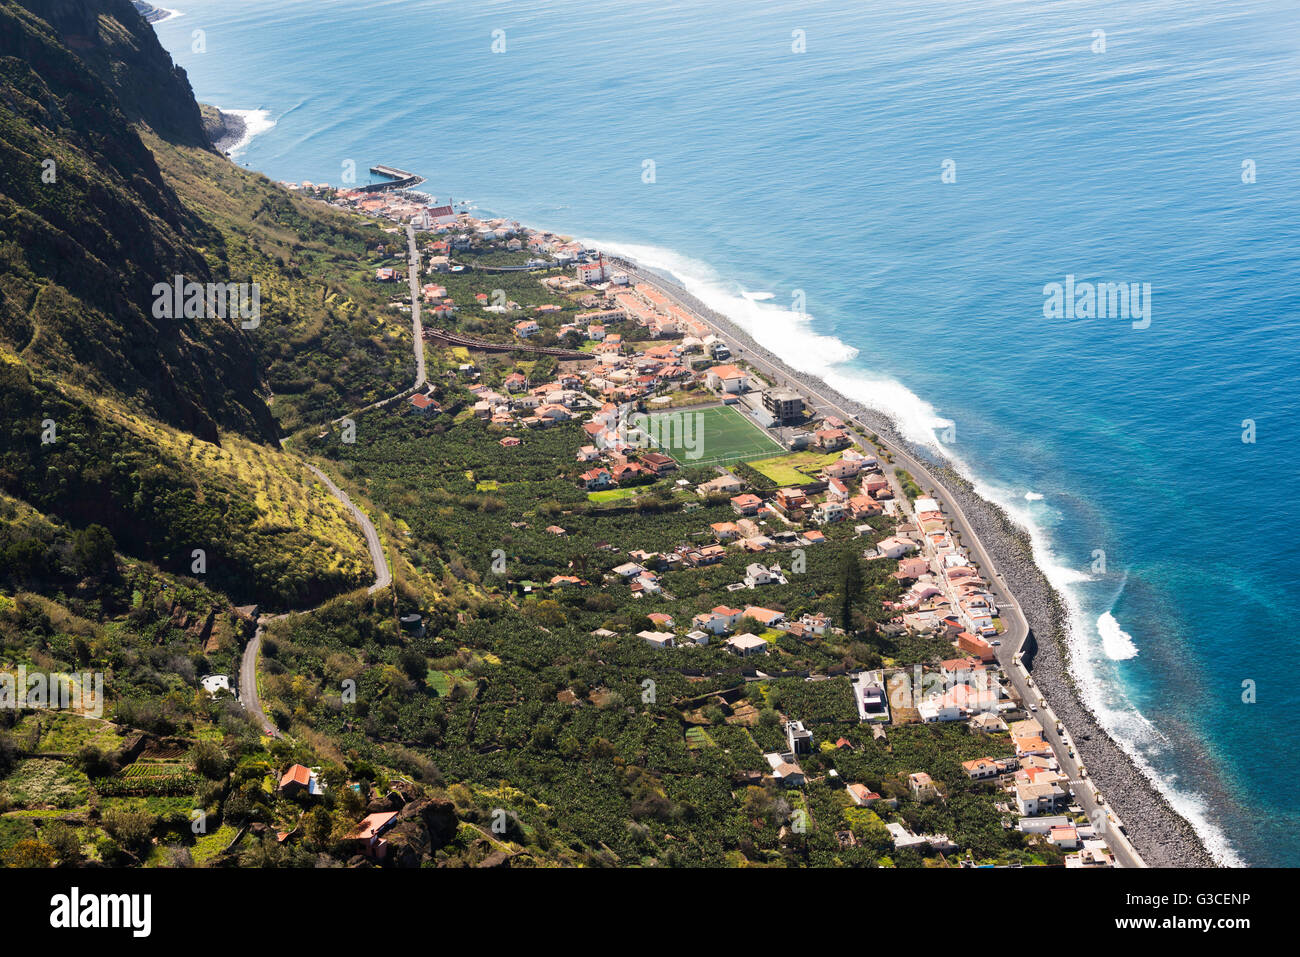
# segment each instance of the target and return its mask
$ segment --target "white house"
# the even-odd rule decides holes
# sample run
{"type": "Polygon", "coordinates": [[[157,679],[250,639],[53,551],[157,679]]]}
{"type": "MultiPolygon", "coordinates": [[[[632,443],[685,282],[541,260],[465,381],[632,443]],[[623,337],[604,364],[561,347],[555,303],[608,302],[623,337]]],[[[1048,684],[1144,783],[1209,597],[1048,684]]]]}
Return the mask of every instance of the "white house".
{"type": "Polygon", "coordinates": [[[758,563],[752,563],[747,566],[744,584],[750,588],[771,584],[787,584],[786,580],[776,565],[768,567],[758,563]]]}
{"type": "Polygon", "coordinates": [[[637,634],[642,640],[653,647],[660,648],[668,648],[673,647],[674,641],[674,635],[669,632],[647,631],[642,631],[637,634]]]}
{"type": "Polygon", "coordinates": [[[706,377],[706,383],[709,388],[714,390],[732,394],[744,392],[749,388],[748,376],[741,370],[734,365],[718,365],[707,370],[706,377]]]}
{"type": "Polygon", "coordinates": [[[813,511],[813,521],[818,524],[827,524],[834,523],[844,520],[846,512],[844,502],[828,499],[817,504],[813,511]]]}
{"type": "Polygon", "coordinates": [[[577,272],[577,278],[584,283],[593,283],[602,281],[607,278],[607,269],[603,257],[594,262],[588,263],[579,263],[576,268],[577,272]]]}
{"type": "Polygon", "coordinates": [[[917,709],[923,723],[932,723],[956,721],[961,720],[962,716],[961,709],[946,696],[932,696],[921,701],[917,709]]]}
{"type": "Polygon", "coordinates": [[[1066,792],[1056,783],[1034,783],[1017,782],[1015,786],[1015,799],[1019,813],[1023,816],[1032,816],[1057,811],[1066,797],[1066,792]]]}
{"type": "Polygon", "coordinates": [[[767,649],[767,643],[761,638],[750,633],[744,633],[727,639],[725,643],[732,651],[743,656],[748,656],[759,653],[765,653],[767,649]]]}
{"type": "Polygon", "coordinates": [[[917,545],[909,539],[895,536],[881,540],[877,545],[877,553],[880,557],[896,559],[917,550],[917,545]]]}

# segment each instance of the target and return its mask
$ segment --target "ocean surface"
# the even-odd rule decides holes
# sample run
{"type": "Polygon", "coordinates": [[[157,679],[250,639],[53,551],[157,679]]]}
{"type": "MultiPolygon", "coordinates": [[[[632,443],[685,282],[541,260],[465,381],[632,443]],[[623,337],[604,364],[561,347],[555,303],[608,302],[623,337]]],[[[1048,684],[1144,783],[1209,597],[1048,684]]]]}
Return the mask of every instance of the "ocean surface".
{"type": "Polygon", "coordinates": [[[281,180],[340,183],[346,165],[391,164],[426,175],[432,195],[603,243],[667,270],[798,368],[895,417],[905,435],[947,456],[1032,531],[1040,561],[1071,605],[1075,672],[1086,699],[1225,863],[1300,865],[1295,612],[1300,603],[1300,493],[1297,416],[1300,411],[1300,6],[1292,0],[1075,2],[545,3],[300,0],[168,0],[180,13],[155,27],[203,101],[246,113],[250,130],[236,161],[281,180]],[[1045,286],[1090,283],[1150,284],[1146,317],[1045,309],[1045,286]]]}

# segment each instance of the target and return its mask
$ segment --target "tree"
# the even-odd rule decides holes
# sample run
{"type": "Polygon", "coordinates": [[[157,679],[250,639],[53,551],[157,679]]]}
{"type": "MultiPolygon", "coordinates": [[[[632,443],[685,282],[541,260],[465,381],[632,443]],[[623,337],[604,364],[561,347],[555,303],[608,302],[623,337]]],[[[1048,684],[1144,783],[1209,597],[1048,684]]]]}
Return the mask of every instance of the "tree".
{"type": "Polygon", "coordinates": [[[213,780],[224,778],[229,769],[229,758],[223,749],[217,742],[209,740],[201,740],[196,742],[191,755],[191,760],[195,771],[204,777],[213,780]]]}
{"type": "Polygon", "coordinates": [[[848,632],[852,632],[852,611],[861,603],[863,592],[863,578],[861,565],[855,550],[847,547],[841,554],[839,572],[840,594],[840,615],[842,627],[848,632]]]}
{"type": "Polygon", "coordinates": [[[310,844],[319,847],[329,847],[334,823],[328,811],[324,807],[318,806],[307,815],[304,827],[307,840],[310,844]]]}
{"type": "Polygon", "coordinates": [[[73,551],[79,571],[85,575],[101,575],[112,576],[116,574],[115,543],[111,534],[103,525],[93,524],[75,533],[73,551]]]}
{"type": "Polygon", "coordinates": [[[150,847],[155,819],[154,815],[145,811],[134,811],[122,809],[110,809],[104,813],[101,824],[105,830],[124,850],[141,860],[150,847]]]}
{"type": "Polygon", "coordinates": [[[76,829],[61,821],[55,821],[41,829],[41,839],[55,850],[57,861],[60,866],[74,866],[79,863],[82,857],[82,850],[81,841],[76,829]]]}

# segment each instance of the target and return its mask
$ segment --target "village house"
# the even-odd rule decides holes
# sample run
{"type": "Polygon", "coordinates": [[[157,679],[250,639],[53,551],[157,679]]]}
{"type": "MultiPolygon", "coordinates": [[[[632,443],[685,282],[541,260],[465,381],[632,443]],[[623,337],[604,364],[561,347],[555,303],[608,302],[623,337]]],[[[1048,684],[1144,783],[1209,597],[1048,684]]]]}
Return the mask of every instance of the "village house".
{"type": "Polygon", "coordinates": [[[787,582],[778,565],[764,566],[759,563],[752,563],[747,566],[744,583],[748,588],[753,588],[771,584],[786,584],[787,582]]]}
{"type": "Polygon", "coordinates": [[[846,508],[843,502],[835,500],[828,499],[814,506],[812,515],[813,521],[818,524],[833,524],[844,520],[846,516],[846,508]]]}
{"type": "Polygon", "coordinates": [[[718,365],[707,369],[705,376],[707,386],[712,390],[730,394],[736,394],[746,391],[749,386],[748,375],[734,365],[718,365]]]}
{"type": "Polygon", "coordinates": [[[736,495],[743,489],[743,483],[733,475],[729,473],[703,483],[696,488],[697,493],[703,496],[718,494],[731,496],[736,495]]]}
{"type": "Polygon", "coordinates": [[[692,620],[692,627],[715,635],[724,633],[730,630],[743,616],[742,610],[720,605],[715,607],[710,611],[697,614],[692,620]]]}
{"type": "Polygon", "coordinates": [[[793,519],[798,518],[802,512],[809,504],[806,494],[801,490],[796,488],[782,488],[777,490],[773,498],[773,504],[786,516],[793,519]]]}
{"type": "Polygon", "coordinates": [[[818,447],[827,451],[834,451],[845,447],[850,444],[849,434],[840,428],[821,429],[815,433],[815,442],[818,447]]]}
{"type": "Polygon", "coordinates": [[[1030,784],[1018,781],[1013,789],[1017,808],[1021,816],[1035,816],[1046,813],[1051,814],[1058,810],[1066,798],[1066,792],[1058,785],[1054,783],[1030,784]]]}
{"type": "Polygon", "coordinates": [[[387,843],[382,837],[397,821],[399,812],[393,811],[371,813],[365,817],[354,832],[346,838],[346,842],[355,846],[358,852],[373,860],[383,860],[387,854],[387,843]]]}
{"type": "Polygon", "coordinates": [[[738,526],[733,522],[721,522],[717,523],[712,523],[710,527],[716,540],[723,543],[733,541],[738,537],[739,531],[738,526]]]}
{"type": "Polygon", "coordinates": [[[928,773],[922,772],[916,772],[909,775],[908,780],[908,786],[914,800],[921,802],[931,801],[938,797],[938,790],[928,773]]]}
{"type": "Polygon", "coordinates": [[[674,639],[674,635],[670,632],[642,631],[637,634],[645,642],[655,648],[668,648],[673,647],[674,639]]]}
{"type": "Polygon", "coordinates": [[[997,778],[1001,773],[996,763],[990,758],[981,758],[962,762],[963,768],[971,780],[987,780],[997,778]]]}
{"type": "Polygon", "coordinates": [[[801,721],[789,721],[786,726],[787,740],[790,752],[796,755],[812,753],[812,734],[801,721]]]}
{"type": "Polygon", "coordinates": [[[725,645],[734,652],[745,657],[760,653],[766,653],[768,646],[766,641],[751,633],[744,633],[727,639],[725,645]]]}
{"type": "Polygon", "coordinates": [[[301,793],[305,792],[313,796],[317,796],[323,792],[324,788],[320,783],[318,773],[300,764],[294,764],[282,775],[278,787],[279,793],[288,798],[292,798],[301,793]]]}
{"type": "Polygon", "coordinates": [[[763,755],[772,769],[772,777],[784,786],[795,787],[802,787],[805,782],[805,774],[796,762],[796,756],[792,753],[778,753],[774,752],[763,755]]]}
{"type": "Polygon", "coordinates": [[[438,403],[429,396],[420,392],[410,398],[410,404],[417,413],[424,415],[430,415],[437,414],[439,407],[438,403]]]}
{"type": "Polygon", "coordinates": [[[876,555],[879,557],[896,559],[917,550],[917,544],[909,539],[896,536],[892,536],[879,541],[876,546],[876,555]]]}
{"type": "Polygon", "coordinates": [[[783,612],[758,606],[747,606],[742,613],[742,617],[755,620],[767,627],[775,627],[786,620],[783,612]]]}

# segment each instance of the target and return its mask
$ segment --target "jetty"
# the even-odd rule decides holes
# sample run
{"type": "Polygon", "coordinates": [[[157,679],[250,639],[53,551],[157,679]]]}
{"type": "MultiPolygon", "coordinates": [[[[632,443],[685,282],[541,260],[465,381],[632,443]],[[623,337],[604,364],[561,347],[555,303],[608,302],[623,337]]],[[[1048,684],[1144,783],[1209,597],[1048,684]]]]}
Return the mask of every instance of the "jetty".
{"type": "Polygon", "coordinates": [[[409,189],[424,183],[425,179],[419,175],[387,165],[380,164],[370,167],[369,172],[373,175],[387,177],[387,182],[366,184],[355,188],[359,192],[378,192],[409,189]]]}

